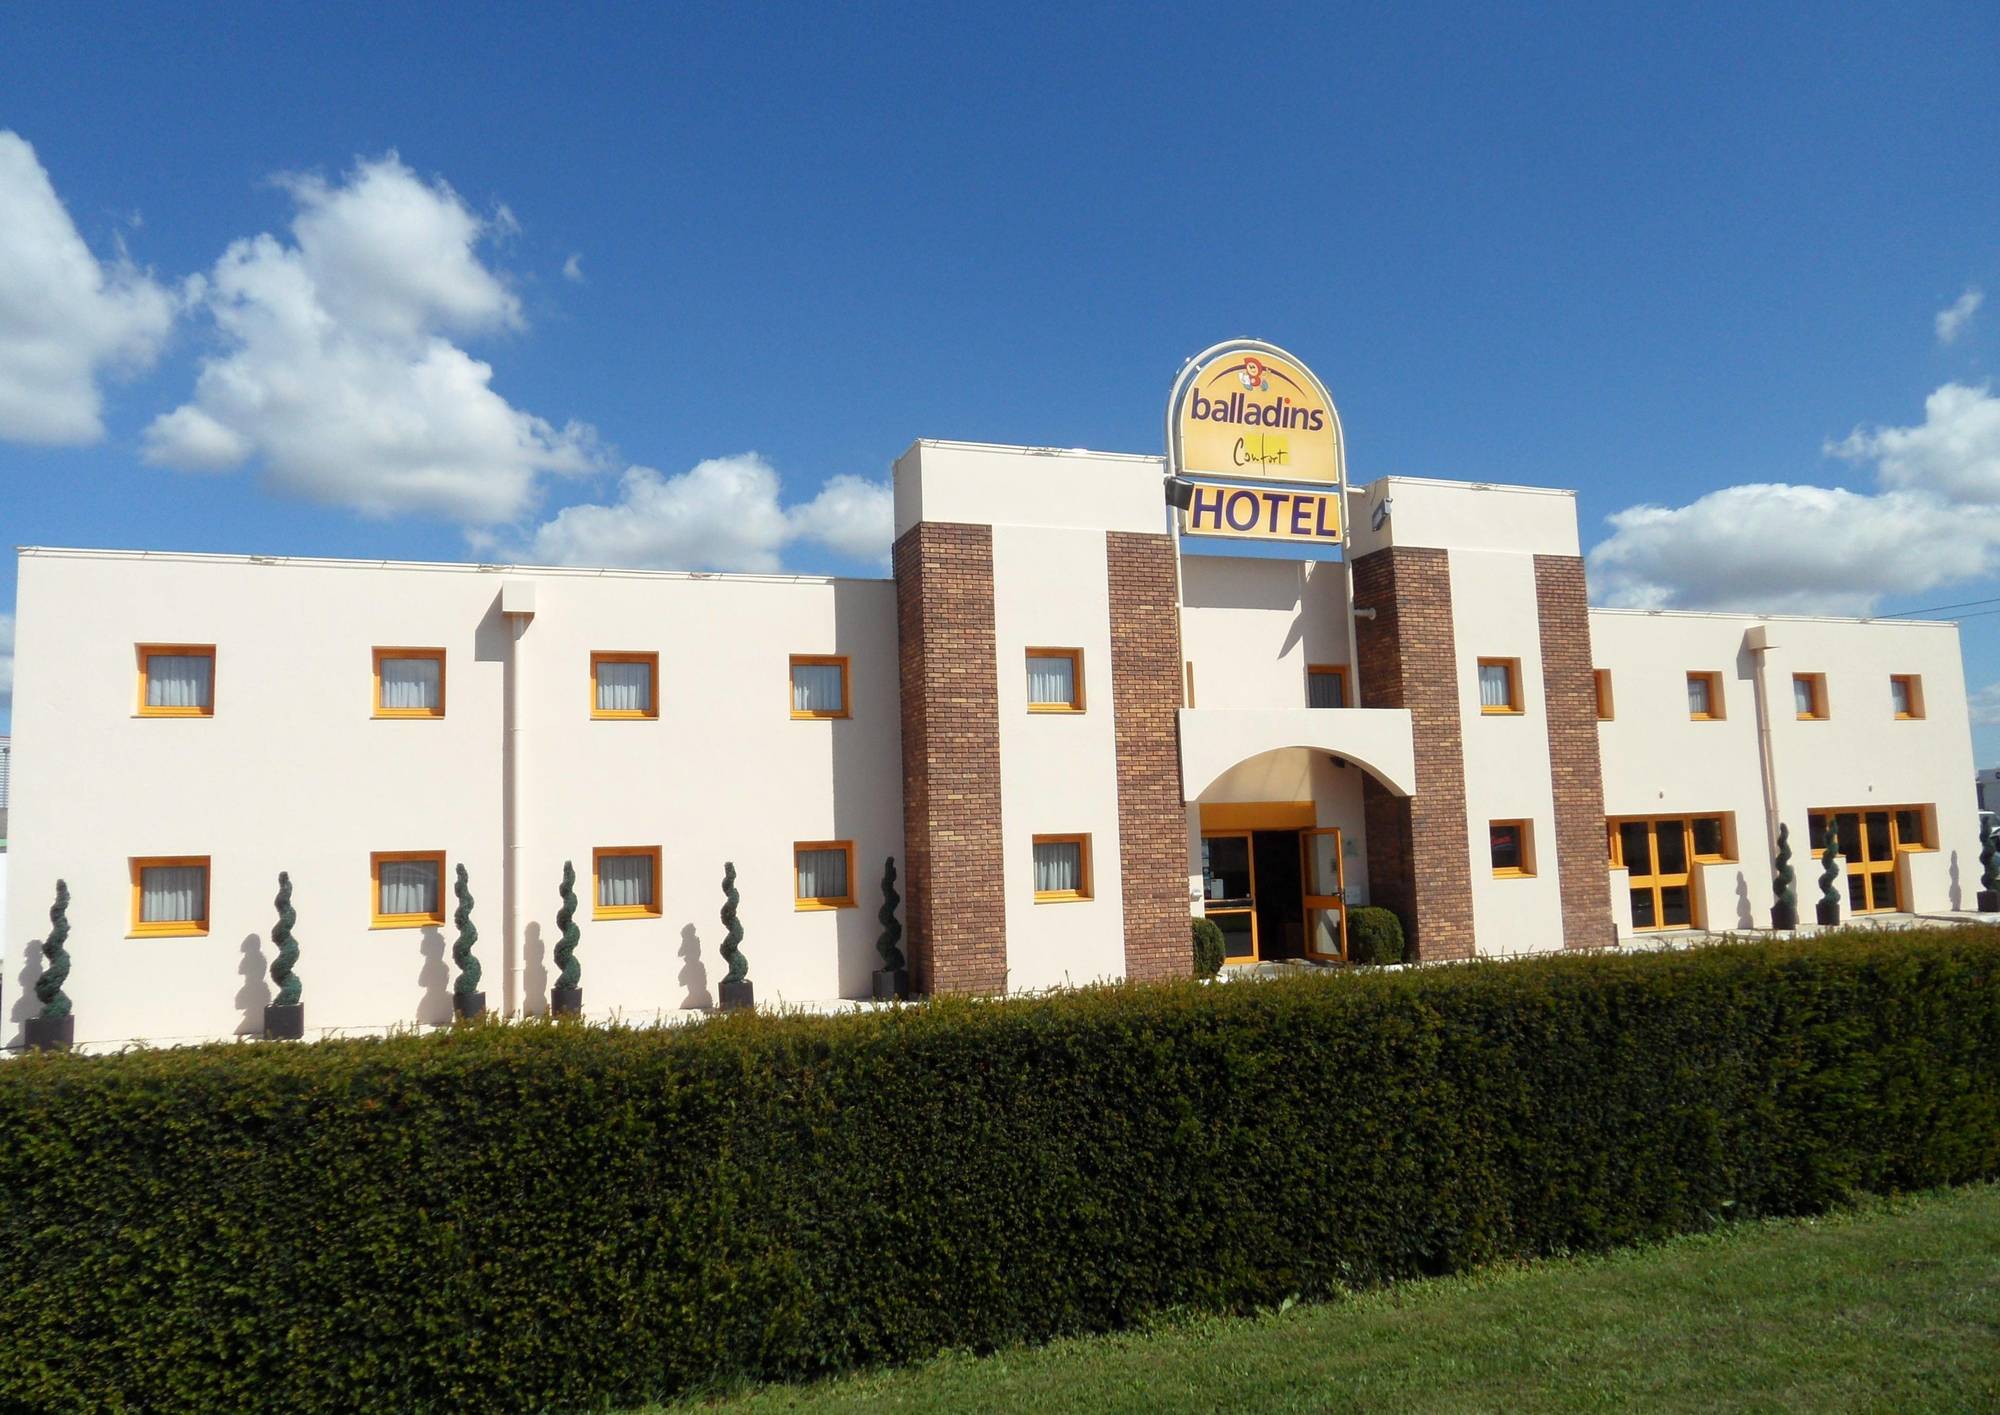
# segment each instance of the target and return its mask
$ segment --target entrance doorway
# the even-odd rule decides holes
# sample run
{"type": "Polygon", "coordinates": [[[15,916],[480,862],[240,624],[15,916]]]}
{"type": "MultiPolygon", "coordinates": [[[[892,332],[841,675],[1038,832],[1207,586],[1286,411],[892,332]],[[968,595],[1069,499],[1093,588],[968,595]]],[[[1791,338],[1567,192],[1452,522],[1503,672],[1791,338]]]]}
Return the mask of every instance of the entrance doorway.
{"type": "Polygon", "coordinates": [[[1899,911],[1901,904],[1896,865],[1898,850],[1923,848],[1922,814],[1913,808],[1892,809],[1815,811],[1808,813],[1810,849],[1816,854],[1825,848],[1828,818],[1836,821],[1851,914],[1899,911]]]}
{"type": "Polygon", "coordinates": [[[1294,830],[1265,830],[1252,833],[1256,880],[1255,905],[1259,958],[1269,960],[1302,958],[1305,953],[1304,908],[1299,840],[1301,832],[1294,830]]]}
{"type": "Polygon", "coordinates": [[[1334,828],[1258,828],[1253,824],[1244,828],[1205,830],[1201,839],[1205,915],[1224,933],[1226,959],[1233,964],[1285,959],[1345,960],[1346,954],[1344,883],[1341,831],[1334,828]]]}

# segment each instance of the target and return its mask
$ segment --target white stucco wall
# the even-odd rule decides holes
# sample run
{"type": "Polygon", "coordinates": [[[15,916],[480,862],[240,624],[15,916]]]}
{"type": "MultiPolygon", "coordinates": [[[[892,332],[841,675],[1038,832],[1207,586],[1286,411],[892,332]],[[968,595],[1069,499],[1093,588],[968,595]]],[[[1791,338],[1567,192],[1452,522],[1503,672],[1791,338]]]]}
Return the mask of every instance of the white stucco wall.
{"type": "Polygon", "coordinates": [[[308,1031],[442,1021],[449,1015],[450,929],[371,929],[369,852],[436,848],[469,868],[489,1007],[503,1001],[502,749],[506,627],[496,608],[503,579],[535,582],[538,612],[522,638],[522,835],[526,897],[521,1000],[530,1012],[544,1004],[562,859],[577,861],[586,1011],[650,1017],[713,994],[722,860],[737,862],[750,970],[761,1000],[824,999],[866,991],[882,857],[901,853],[901,775],[893,587],[885,582],[530,571],[197,557],[25,553],[19,576],[16,807],[37,829],[15,842],[6,938],[6,1040],[17,1043],[54,879],[66,878],[73,894],[70,985],[80,1043],[195,1039],[260,1031],[276,873],[293,874],[308,1031]],[[209,855],[211,932],[200,938],[128,939],[131,856],[209,855]],[[216,644],[215,716],[165,720],[135,716],[135,643],[216,644]],[[373,719],[370,650],[377,644],[445,647],[448,714],[441,722],[373,719]],[[662,920],[592,922],[589,883],[592,846],[657,844],[664,848],[662,920]],[[662,666],[659,721],[590,720],[590,650],[658,650],[662,666]],[[798,914],[792,904],[790,841],[854,838],[858,908],[798,914]],[[798,723],[789,718],[788,659],[793,652],[842,652],[852,657],[852,720],[798,723]]]}

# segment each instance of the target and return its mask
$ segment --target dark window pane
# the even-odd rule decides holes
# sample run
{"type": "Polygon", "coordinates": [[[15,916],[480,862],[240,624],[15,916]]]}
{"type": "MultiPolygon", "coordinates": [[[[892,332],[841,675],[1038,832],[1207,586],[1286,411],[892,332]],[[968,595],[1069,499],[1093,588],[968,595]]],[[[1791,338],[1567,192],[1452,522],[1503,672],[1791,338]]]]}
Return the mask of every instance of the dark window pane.
{"type": "Polygon", "coordinates": [[[1230,913],[1212,914],[1208,916],[1218,927],[1224,935],[1226,958],[1247,958],[1253,956],[1252,927],[1252,914],[1246,911],[1230,913]]]}
{"type": "Polygon", "coordinates": [[[1898,845],[1907,848],[1925,845],[1923,811],[1914,809],[1897,811],[1895,824],[1898,845]]]}
{"type": "Polygon", "coordinates": [[[1630,890],[1632,915],[1635,928],[1642,929],[1655,927],[1657,921],[1655,916],[1653,891],[1648,887],[1630,890]]]}
{"type": "Polygon", "coordinates": [[[1867,888],[1867,876],[1859,873],[1849,873],[1846,878],[1850,910],[1857,912],[1866,911],[1869,907],[1867,888]]]}
{"type": "Polygon", "coordinates": [[[1808,818],[1809,826],[1809,843],[1811,850],[1816,853],[1824,848],[1827,817],[1822,813],[1811,813],[1808,818]]]}
{"type": "Polygon", "coordinates": [[[1896,877],[1894,869],[1877,872],[1873,877],[1873,906],[1876,910],[1887,911],[1896,910],[1899,906],[1896,891],[1896,877]]]}
{"type": "Polygon", "coordinates": [[[1251,898],[1250,863],[1250,841],[1244,837],[1220,837],[1203,840],[1203,851],[1205,896],[1209,901],[1232,900],[1247,900],[1251,898]]]}
{"type": "Polygon", "coordinates": [[[1889,823],[1889,814],[1885,811],[1871,811],[1865,816],[1867,859],[1872,860],[1884,860],[1892,857],[1889,823]]]}
{"type": "Polygon", "coordinates": [[[1517,870],[1522,868],[1523,860],[1521,833],[1519,825],[1512,823],[1490,825],[1490,845],[1493,870],[1517,870]]]}
{"type": "Polygon", "coordinates": [[[1724,852],[1724,837],[1721,818],[1717,817],[1701,817],[1694,820],[1692,824],[1694,845],[1694,853],[1698,856],[1722,856],[1724,852]]]}
{"type": "Polygon", "coordinates": [[[1688,889],[1682,885],[1661,889],[1662,924],[1668,927],[1683,927],[1691,924],[1691,915],[1688,889]]]}
{"type": "Polygon", "coordinates": [[[1663,875],[1678,875],[1686,873],[1688,864],[1686,835],[1684,824],[1678,820],[1662,820],[1656,823],[1657,846],[1659,861],[1659,872],[1663,875]]]}
{"type": "Polygon", "coordinates": [[[1859,813],[1841,812],[1836,815],[1839,840],[1837,853],[1844,858],[1853,859],[1861,858],[1862,843],[1859,813]]]}
{"type": "Polygon", "coordinates": [[[1626,867],[1633,878],[1648,877],[1654,874],[1648,823],[1643,821],[1627,821],[1618,825],[1622,855],[1626,867]]]}

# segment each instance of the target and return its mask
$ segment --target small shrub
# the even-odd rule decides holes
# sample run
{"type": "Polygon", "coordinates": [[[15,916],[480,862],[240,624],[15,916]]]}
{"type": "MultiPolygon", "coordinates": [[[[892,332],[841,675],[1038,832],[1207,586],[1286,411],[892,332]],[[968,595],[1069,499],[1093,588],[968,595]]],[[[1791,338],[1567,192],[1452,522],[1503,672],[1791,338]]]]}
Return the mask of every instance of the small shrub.
{"type": "Polygon", "coordinates": [[[1192,942],[1196,977],[1208,978],[1218,974],[1226,958],[1226,941],[1218,925],[1208,918],[1197,916],[1192,918],[1192,942]]]}
{"type": "Polygon", "coordinates": [[[1348,921],[1349,958],[1354,962],[1368,964],[1394,964],[1404,961],[1406,943],[1404,931],[1399,917],[1391,909],[1375,906],[1365,906],[1349,910],[1348,921]]]}

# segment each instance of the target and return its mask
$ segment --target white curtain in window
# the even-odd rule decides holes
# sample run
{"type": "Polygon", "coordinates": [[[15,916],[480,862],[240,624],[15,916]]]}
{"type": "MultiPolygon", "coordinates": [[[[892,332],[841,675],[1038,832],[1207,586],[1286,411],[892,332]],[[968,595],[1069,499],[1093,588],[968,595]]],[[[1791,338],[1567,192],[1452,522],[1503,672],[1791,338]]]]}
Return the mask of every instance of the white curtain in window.
{"type": "Polygon", "coordinates": [[[1342,706],[1342,680],[1340,675],[1329,673],[1309,673],[1308,678],[1308,707],[1313,708],[1337,708],[1342,706]]]}
{"type": "Polygon", "coordinates": [[[437,862],[429,860],[411,861],[383,861],[380,865],[380,890],[379,911],[382,915],[436,915],[439,911],[439,883],[437,862]]]}
{"type": "Polygon", "coordinates": [[[380,665],[381,706],[386,709],[424,710],[435,711],[440,703],[440,662],[433,658],[383,658],[380,665]]]}
{"type": "Polygon", "coordinates": [[[791,669],[793,709],[800,712],[837,713],[844,710],[841,666],[837,664],[794,664],[791,669]]]}
{"type": "Polygon", "coordinates": [[[1082,888],[1082,848],[1078,841],[1036,843],[1034,847],[1035,885],[1036,892],[1076,892],[1082,888]]]}
{"type": "Polygon", "coordinates": [[[637,855],[601,856],[598,863],[598,904],[603,907],[653,907],[653,861],[651,856],[637,855]]]}
{"type": "Polygon", "coordinates": [[[201,922],[203,917],[206,888],[206,869],[201,866],[145,867],[141,872],[141,922],[201,922]]]}
{"type": "Polygon", "coordinates": [[[1512,706],[1510,673],[1507,665],[1480,665],[1479,670],[1480,701],[1483,708],[1504,708],[1512,706]]]}
{"type": "Polygon", "coordinates": [[[210,703],[213,659],[205,655],[149,654],[147,658],[146,706],[157,708],[207,708],[210,703]]]}
{"type": "Polygon", "coordinates": [[[1695,676],[1688,679],[1688,700],[1690,713],[1694,715],[1708,715],[1711,711],[1709,698],[1710,682],[1705,676],[1695,676]]]}
{"type": "Polygon", "coordinates": [[[597,667],[597,709],[606,712],[650,712],[652,708],[652,666],[648,663],[616,662],[600,662],[597,667]]]}
{"type": "Polygon", "coordinates": [[[1909,684],[1905,680],[1892,678],[1890,682],[1893,713],[1906,716],[1911,710],[1909,684]]]}
{"type": "Polygon", "coordinates": [[[1815,715],[1816,709],[1814,686],[1808,678],[1794,678],[1795,710],[1797,714],[1808,716],[1815,715]]]}
{"type": "Polygon", "coordinates": [[[1074,680],[1074,660],[1067,655],[1059,656],[1032,656],[1027,659],[1029,704],[1073,705],[1076,700],[1074,680]]]}
{"type": "Polygon", "coordinates": [[[850,895],[846,851],[838,848],[803,850],[796,852],[796,896],[801,899],[845,899],[850,895]]]}

